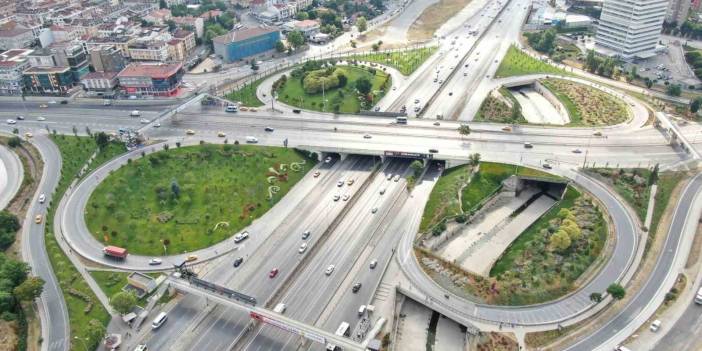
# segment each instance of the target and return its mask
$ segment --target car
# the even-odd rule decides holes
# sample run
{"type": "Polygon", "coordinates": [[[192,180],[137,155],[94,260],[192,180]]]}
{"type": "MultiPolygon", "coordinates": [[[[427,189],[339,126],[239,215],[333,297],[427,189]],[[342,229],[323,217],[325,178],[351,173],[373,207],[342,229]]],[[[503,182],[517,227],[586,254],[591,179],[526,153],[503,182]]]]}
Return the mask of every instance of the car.
{"type": "Polygon", "coordinates": [[[40,104],[39,107],[42,108],[48,108],[48,105],[46,104],[40,104]]]}
{"type": "Polygon", "coordinates": [[[573,153],[578,154],[582,153],[582,151],[583,150],[579,149],[575,148],[577,149],[572,150],[573,153]]]}
{"type": "Polygon", "coordinates": [[[377,265],[378,261],[377,263],[377,260],[372,260],[369,265],[370,269],[374,269],[377,265]]]}
{"type": "Polygon", "coordinates": [[[533,148],[533,145],[530,143],[528,142],[526,142],[523,144],[524,148],[529,148],[527,149],[533,148]]]}
{"type": "Polygon", "coordinates": [[[333,264],[329,265],[325,270],[325,275],[329,275],[334,271],[335,267],[333,264]]]}
{"type": "Polygon", "coordinates": [[[147,351],[147,345],[145,344],[140,344],[133,350],[136,351],[147,351]]]}
{"type": "Polygon", "coordinates": [[[26,138],[32,138],[33,136],[33,134],[29,132],[27,132],[24,134],[26,138]]]}
{"type": "Polygon", "coordinates": [[[244,257],[240,257],[236,258],[233,262],[233,267],[238,267],[242,264],[244,259],[242,258],[244,257]]]}
{"type": "Polygon", "coordinates": [[[334,201],[338,201],[340,199],[340,195],[339,194],[335,194],[334,196],[333,194],[333,199],[334,201]]]}
{"type": "Polygon", "coordinates": [[[68,100],[62,100],[61,99],[60,104],[66,105],[64,104],[68,104],[68,100]]]}
{"type": "Polygon", "coordinates": [[[468,72],[464,72],[463,75],[466,76],[468,75],[468,72]]]}
{"type": "Polygon", "coordinates": [[[153,127],[157,128],[161,127],[161,124],[158,122],[157,122],[153,124],[153,127]]]}
{"type": "Polygon", "coordinates": [[[630,349],[623,346],[618,346],[613,350],[618,351],[631,351],[630,349]]]}
{"type": "Polygon", "coordinates": [[[351,186],[352,185],[353,185],[355,181],[354,179],[350,179],[347,181],[347,185],[351,186]]]}
{"type": "Polygon", "coordinates": [[[198,259],[197,255],[188,255],[185,260],[186,262],[190,262],[195,261],[198,259]]]}
{"type": "Polygon", "coordinates": [[[37,117],[37,120],[40,121],[45,121],[46,119],[45,117],[41,116],[37,117]]]}
{"type": "Polygon", "coordinates": [[[344,194],[342,198],[343,201],[345,201],[349,200],[350,196],[349,194],[344,194]]]}
{"type": "Polygon", "coordinates": [[[599,136],[598,137],[602,136],[602,132],[598,131],[592,134],[595,136],[599,136]]]}
{"type": "Polygon", "coordinates": [[[6,120],[7,124],[13,125],[17,123],[15,120],[11,119],[8,119],[6,120]]]}
{"type": "Polygon", "coordinates": [[[507,132],[511,132],[512,130],[513,129],[509,126],[506,126],[504,127],[500,130],[507,132]]]}
{"type": "Polygon", "coordinates": [[[419,99],[415,99],[414,102],[415,104],[419,104],[420,102],[420,100],[419,99]]]}
{"type": "Polygon", "coordinates": [[[257,108],[250,107],[249,110],[251,112],[257,112],[257,108]]]}
{"type": "Polygon", "coordinates": [[[437,121],[432,124],[435,126],[440,126],[440,122],[437,121]]]}
{"type": "Polygon", "coordinates": [[[51,104],[55,104],[58,103],[54,100],[52,100],[47,103],[51,104]]]}
{"type": "Polygon", "coordinates": [[[449,94],[447,95],[452,96],[453,94],[453,92],[449,92],[449,94]]]}
{"type": "Polygon", "coordinates": [[[393,91],[397,90],[397,86],[393,86],[392,89],[393,91]]]}
{"type": "Polygon", "coordinates": [[[543,163],[542,166],[543,168],[548,169],[552,169],[552,166],[551,165],[547,163],[543,163]]]}
{"type": "Polygon", "coordinates": [[[435,83],[439,82],[438,81],[438,79],[436,78],[432,81],[435,83]]]}
{"type": "Polygon", "coordinates": [[[25,117],[21,115],[19,115],[15,118],[18,120],[25,120],[25,117]]]}
{"type": "Polygon", "coordinates": [[[307,247],[307,243],[306,242],[301,244],[298,250],[298,253],[302,254],[303,253],[306,251],[307,247]]]}
{"type": "Polygon", "coordinates": [[[365,139],[370,139],[373,137],[369,134],[366,134],[362,137],[365,139]]]}
{"type": "Polygon", "coordinates": [[[655,320],[651,323],[650,328],[650,329],[652,332],[656,332],[660,329],[661,325],[662,322],[659,320],[655,320]]]}
{"type": "Polygon", "coordinates": [[[355,293],[357,293],[361,288],[362,287],[362,283],[359,282],[359,283],[354,284],[352,288],[352,292],[355,293]]]}
{"type": "Polygon", "coordinates": [[[420,112],[421,110],[421,106],[418,106],[414,108],[414,112],[420,112]]]}
{"type": "Polygon", "coordinates": [[[195,133],[193,130],[189,129],[187,131],[186,129],[186,134],[189,135],[194,135],[195,133]]]}
{"type": "Polygon", "coordinates": [[[225,133],[221,131],[219,132],[218,132],[217,136],[220,137],[226,137],[226,133],[225,133]]]}
{"type": "Polygon", "coordinates": [[[380,195],[382,195],[386,192],[386,188],[381,188],[379,192],[380,195]]]}
{"type": "Polygon", "coordinates": [[[380,111],[380,107],[378,106],[377,105],[374,109],[375,112],[379,112],[380,111]]]}
{"type": "Polygon", "coordinates": [[[279,271],[279,269],[278,268],[274,268],[269,271],[268,277],[272,279],[273,278],[274,278],[278,275],[279,271]]]}
{"type": "Polygon", "coordinates": [[[286,305],[283,303],[279,303],[274,307],[273,312],[275,312],[281,314],[283,314],[286,310],[286,305]]]}
{"type": "Polygon", "coordinates": [[[332,160],[333,159],[329,156],[325,158],[324,162],[326,163],[330,163],[332,160]]]}
{"type": "Polygon", "coordinates": [[[35,223],[39,224],[43,222],[42,221],[43,218],[41,214],[37,214],[35,217],[35,223]]]}
{"type": "Polygon", "coordinates": [[[430,154],[431,153],[438,153],[438,149],[432,149],[434,148],[428,150],[430,154]]]}
{"type": "Polygon", "coordinates": [[[379,208],[375,207],[370,211],[374,214],[379,210],[377,209],[379,208]]]}
{"type": "Polygon", "coordinates": [[[400,175],[398,174],[394,176],[393,180],[394,182],[398,182],[400,179],[400,175]]]}
{"type": "Polygon", "coordinates": [[[270,127],[266,127],[265,126],[264,131],[269,132],[273,132],[274,130],[274,129],[270,127]]]}
{"type": "Polygon", "coordinates": [[[234,240],[235,243],[239,243],[245,240],[249,237],[249,235],[248,231],[244,231],[235,235],[234,240]]]}
{"type": "Polygon", "coordinates": [[[344,180],[342,179],[338,181],[337,184],[338,187],[342,187],[344,184],[344,180]]]}
{"type": "Polygon", "coordinates": [[[45,194],[41,193],[38,199],[39,203],[43,204],[45,202],[46,198],[45,194]]]}
{"type": "Polygon", "coordinates": [[[149,261],[149,265],[158,265],[162,264],[162,260],[159,258],[151,258],[149,261]]]}
{"type": "Polygon", "coordinates": [[[314,177],[316,178],[320,176],[321,172],[319,171],[315,171],[313,174],[314,177]]]}
{"type": "Polygon", "coordinates": [[[149,122],[149,120],[145,119],[141,119],[140,122],[142,124],[148,124],[149,122]]]}
{"type": "Polygon", "coordinates": [[[302,239],[305,240],[309,238],[311,234],[312,233],[308,230],[306,231],[304,231],[302,235],[302,239]]]}
{"type": "Polygon", "coordinates": [[[387,179],[388,181],[392,179],[394,176],[391,172],[390,175],[389,173],[386,177],[386,181],[387,179]]]}
{"type": "Polygon", "coordinates": [[[103,106],[109,106],[111,105],[111,101],[107,100],[104,100],[103,102],[103,106]]]}

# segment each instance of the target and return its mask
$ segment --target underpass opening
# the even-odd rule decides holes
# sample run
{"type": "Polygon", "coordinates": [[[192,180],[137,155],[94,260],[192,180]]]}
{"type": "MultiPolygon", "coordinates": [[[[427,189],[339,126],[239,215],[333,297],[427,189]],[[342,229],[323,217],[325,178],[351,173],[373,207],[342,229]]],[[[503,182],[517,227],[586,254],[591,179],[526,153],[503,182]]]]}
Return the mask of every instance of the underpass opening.
{"type": "Polygon", "coordinates": [[[434,155],[431,153],[405,152],[407,151],[389,151],[385,150],[383,156],[383,160],[394,159],[401,159],[418,160],[422,161],[424,167],[426,167],[427,163],[432,160],[434,155]]]}

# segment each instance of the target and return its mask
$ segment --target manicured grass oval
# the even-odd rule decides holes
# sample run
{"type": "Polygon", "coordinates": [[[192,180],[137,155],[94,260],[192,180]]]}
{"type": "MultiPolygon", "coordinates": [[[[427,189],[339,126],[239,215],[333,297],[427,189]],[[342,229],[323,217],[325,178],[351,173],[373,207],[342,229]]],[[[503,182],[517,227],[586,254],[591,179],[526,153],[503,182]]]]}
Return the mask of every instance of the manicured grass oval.
{"type": "Polygon", "coordinates": [[[262,215],[284,196],[295,183],[313,166],[314,162],[293,149],[240,145],[213,145],[206,144],[162,151],[136,159],[113,173],[99,185],[90,198],[86,210],[86,222],[91,232],[100,242],[127,248],[132,254],[153,255],[175,254],[204,248],[226,239],[243,228],[262,215]]]}

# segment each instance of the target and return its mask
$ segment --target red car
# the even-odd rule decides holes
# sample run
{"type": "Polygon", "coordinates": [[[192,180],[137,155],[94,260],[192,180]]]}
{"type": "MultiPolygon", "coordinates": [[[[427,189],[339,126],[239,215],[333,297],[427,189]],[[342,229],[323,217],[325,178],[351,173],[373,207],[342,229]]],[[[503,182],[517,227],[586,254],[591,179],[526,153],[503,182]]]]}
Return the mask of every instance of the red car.
{"type": "Polygon", "coordinates": [[[279,271],[279,269],[277,268],[273,268],[269,273],[269,278],[273,278],[276,277],[279,271]]]}

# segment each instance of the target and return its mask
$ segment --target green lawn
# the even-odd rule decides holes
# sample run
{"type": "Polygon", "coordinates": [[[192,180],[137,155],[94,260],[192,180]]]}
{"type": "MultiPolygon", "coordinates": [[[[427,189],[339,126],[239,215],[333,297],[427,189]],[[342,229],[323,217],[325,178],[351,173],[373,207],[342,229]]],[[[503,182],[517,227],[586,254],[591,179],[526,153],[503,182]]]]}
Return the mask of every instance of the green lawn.
{"type": "Polygon", "coordinates": [[[89,229],[98,240],[104,243],[128,248],[131,253],[146,255],[163,255],[165,241],[168,254],[188,252],[207,247],[228,238],[268,211],[316,162],[291,149],[243,145],[206,145],[178,148],[152,154],[136,160],[114,172],[99,185],[89,200],[86,211],[86,221],[89,229]],[[278,186],[278,190],[269,200],[269,191],[278,186]],[[173,191],[174,180],[180,191],[173,191]]]}
{"type": "Polygon", "coordinates": [[[428,47],[397,52],[381,52],[357,54],[353,54],[345,59],[372,62],[381,64],[392,67],[396,69],[405,76],[409,76],[431,56],[437,51],[438,47],[432,46],[433,47],[428,47]]]}
{"type": "Polygon", "coordinates": [[[337,66],[337,69],[341,70],[348,79],[346,86],[341,88],[336,88],[325,91],[326,105],[323,102],[323,93],[311,94],[307,94],[303,89],[301,79],[292,77],[288,77],[287,81],[278,91],[278,100],[289,105],[311,110],[331,112],[334,111],[333,105],[338,104],[340,113],[356,113],[360,111],[361,105],[354,87],[355,81],[362,77],[366,77],[370,79],[372,83],[372,92],[374,96],[374,101],[377,101],[385,94],[384,87],[389,87],[391,78],[389,75],[377,69],[374,76],[367,70],[362,68],[351,66],[337,66]]]}
{"type": "MultiPolygon", "coordinates": [[[[52,232],[55,209],[52,202],[46,221],[46,244],[47,252],[67,304],[70,321],[71,336],[85,339],[89,336],[85,327],[92,318],[101,322],[106,326],[110,319],[108,312],[103,308],[90,288],[60,248],[52,232]],[[77,292],[91,301],[93,307],[86,311],[86,308],[89,304],[83,299],[77,297],[70,292],[77,292]]],[[[52,139],[60,149],[63,162],[60,181],[54,194],[54,201],[61,199],[69,184],[78,176],[78,172],[92,154],[97,150],[97,146],[93,139],[86,137],[81,137],[54,135],[52,139]]],[[[123,144],[112,144],[101,152],[91,166],[93,168],[98,167],[99,163],[112,158],[125,151],[123,144]]],[[[71,350],[83,350],[84,346],[80,343],[72,343],[71,350]]],[[[100,340],[89,340],[89,349],[94,349],[100,340]]]]}
{"type": "Polygon", "coordinates": [[[461,213],[461,208],[458,199],[458,192],[461,186],[467,182],[468,178],[468,165],[463,165],[448,169],[444,172],[435,185],[426,204],[420,226],[420,232],[424,232],[434,225],[441,221],[443,218],[457,215],[461,213]]]}
{"type": "Polygon", "coordinates": [[[498,78],[513,76],[543,73],[568,74],[563,70],[544,62],[543,62],[528,55],[514,46],[510,46],[507,53],[500,64],[494,76],[498,78]]]}
{"type": "Polygon", "coordinates": [[[469,212],[472,210],[477,210],[477,206],[484,200],[493,194],[501,188],[501,183],[510,176],[515,174],[516,168],[515,166],[505,164],[488,162],[481,162],[480,167],[480,171],[475,174],[469,185],[463,189],[462,196],[462,204],[464,211],[469,212]]]}
{"type": "Polygon", "coordinates": [[[581,84],[565,80],[552,78],[543,80],[540,82],[555,95],[564,105],[570,117],[570,122],[567,126],[598,126],[613,125],[626,122],[629,118],[630,114],[625,103],[619,99],[598,89],[581,84]]]}
{"type": "Polygon", "coordinates": [[[657,189],[655,197],[655,203],[652,217],[651,226],[648,233],[648,238],[645,249],[645,254],[647,254],[649,249],[659,230],[658,226],[661,218],[666,208],[671,201],[671,195],[676,186],[688,176],[684,173],[680,172],[668,172],[660,174],[657,183],[657,189]]]}
{"type": "Polygon", "coordinates": [[[648,181],[651,171],[647,169],[639,168],[627,169],[605,168],[597,168],[593,169],[587,169],[588,172],[598,175],[606,180],[607,183],[614,188],[617,193],[632,207],[637,214],[642,223],[645,219],[650,195],[650,188],[648,181]]]}
{"type": "MultiPolygon", "coordinates": [[[[99,271],[91,271],[90,274],[103,291],[108,298],[110,298],[115,294],[121,291],[124,286],[128,284],[127,278],[130,273],[128,272],[99,271]]],[[[151,276],[154,278],[158,277],[161,273],[144,273],[151,276]]],[[[146,296],[138,301],[138,304],[145,304],[147,296],[146,296]]]]}
{"type": "Polygon", "coordinates": [[[249,107],[259,107],[265,105],[258,98],[256,92],[259,85],[269,77],[265,77],[244,85],[230,93],[226,94],[224,97],[229,100],[235,102],[239,102],[243,105],[249,107]]]}
{"type": "MultiPolygon", "coordinates": [[[[503,100],[496,97],[491,94],[489,94],[482,103],[474,119],[476,121],[494,122],[497,123],[524,124],[528,122],[526,120],[520,112],[516,121],[512,115],[512,108],[503,100]]],[[[510,100],[513,105],[515,104],[519,107],[519,103],[513,95],[511,91],[505,87],[501,87],[498,92],[505,98],[510,100]]]]}

